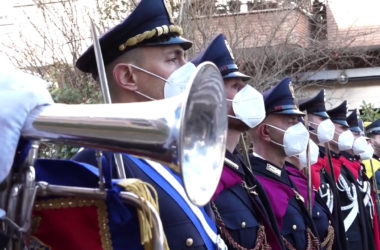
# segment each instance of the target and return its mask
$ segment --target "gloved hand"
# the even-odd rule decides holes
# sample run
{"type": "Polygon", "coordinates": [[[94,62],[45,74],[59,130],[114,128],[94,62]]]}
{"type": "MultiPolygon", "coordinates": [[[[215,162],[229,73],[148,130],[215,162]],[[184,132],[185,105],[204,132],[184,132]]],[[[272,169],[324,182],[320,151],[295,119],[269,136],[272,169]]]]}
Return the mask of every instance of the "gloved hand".
{"type": "Polygon", "coordinates": [[[7,177],[9,173],[14,160],[15,153],[19,139],[23,131],[24,130],[28,130],[32,128],[30,116],[36,116],[42,106],[54,103],[47,89],[48,83],[41,79],[32,75],[23,72],[13,67],[9,61],[0,57],[0,137],[0,141],[2,144],[0,148],[0,183],[7,177]]]}

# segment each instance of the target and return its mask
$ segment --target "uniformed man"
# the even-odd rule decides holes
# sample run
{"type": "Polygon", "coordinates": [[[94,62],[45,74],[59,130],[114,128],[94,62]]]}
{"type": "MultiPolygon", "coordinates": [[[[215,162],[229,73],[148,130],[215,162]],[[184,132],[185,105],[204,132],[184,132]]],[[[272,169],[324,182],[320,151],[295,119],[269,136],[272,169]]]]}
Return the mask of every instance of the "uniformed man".
{"type": "MultiPolygon", "coordinates": [[[[308,126],[311,140],[319,146],[319,153],[317,162],[311,165],[311,175],[313,187],[317,190],[319,196],[324,202],[332,215],[332,224],[334,228],[334,249],[345,249],[345,232],[343,222],[340,211],[339,199],[336,199],[337,195],[337,191],[335,187],[335,183],[325,167],[326,167],[325,161],[329,156],[325,148],[334,137],[335,127],[326,111],[325,104],[325,89],[322,89],[318,94],[310,98],[307,98],[300,100],[299,107],[301,111],[305,111],[307,115],[308,126]]],[[[320,235],[324,233],[319,232],[320,235]]],[[[330,169],[329,165],[326,166],[330,169]]],[[[318,223],[316,223],[316,224],[318,228],[318,223]]]]}
{"type": "Polygon", "coordinates": [[[329,118],[328,114],[326,113],[325,102],[325,91],[323,88],[317,95],[309,99],[301,100],[299,106],[301,111],[306,111],[307,114],[310,137],[319,147],[319,156],[317,164],[313,164],[312,171],[312,182],[314,186],[320,193],[329,208],[330,212],[333,212],[333,194],[331,182],[329,177],[326,173],[326,171],[323,167],[324,158],[326,154],[325,144],[333,139],[335,129],[334,125],[329,118]]]}
{"type": "Polygon", "coordinates": [[[362,121],[359,117],[359,111],[355,109],[346,119],[355,138],[352,150],[343,152],[341,158],[342,163],[350,169],[357,181],[357,185],[359,189],[359,202],[362,207],[364,224],[368,233],[367,238],[368,243],[371,248],[376,249],[380,249],[379,241],[378,220],[377,213],[375,210],[376,202],[372,192],[373,192],[373,188],[371,182],[366,173],[365,166],[360,161],[360,154],[363,158],[363,155],[368,148],[367,140],[364,136],[364,129],[362,121]]]}
{"type": "Polygon", "coordinates": [[[378,171],[380,168],[380,119],[373,122],[366,127],[365,130],[367,138],[369,138],[369,146],[365,153],[361,154],[362,163],[365,167],[365,172],[368,178],[371,180],[373,193],[372,197],[375,202],[374,217],[374,226],[373,224],[374,232],[374,237],[376,249],[380,249],[379,217],[380,211],[380,171],[378,171]]]}
{"type": "MultiPolygon", "coordinates": [[[[192,46],[191,42],[181,37],[182,31],[181,27],[174,25],[169,0],[142,0],[131,14],[121,23],[103,35],[99,40],[102,50],[112,102],[116,103],[149,101],[162,99],[168,97],[167,93],[168,87],[166,81],[173,72],[180,74],[192,74],[191,70],[195,69],[194,65],[186,64],[185,51],[192,46]]],[[[137,178],[152,184],[158,192],[160,214],[169,247],[173,249],[213,249],[224,246],[216,233],[216,227],[211,218],[210,210],[193,206],[186,197],[178,176],[168,168],[160,164],[123,154],[123,158],[127,177],[137,178]]],[[[96,61],[92,45],[78,60],[76,65],[80,70],[97,75],[96,61]]],[[[89,162],[96,165],[94,150],[85,150],[74,157],[75,160],[89,162]]],[[[112,154],[106,154],[107,158],[114,164],[112,154]]]]}
{"type": "Polygon", "coordinates": [[[369,143],[372,145],[373,153],[373,157],[369,160],[364,160],[363,163],[364,164],[366,169],[366,173],[369,178],[373,178],[373,177],[374,175],[376,180],[377,184],[377,187],[380,188],[380,171],[378,171],[380,168],[380,119],[377,119],[366,127],[366,135],[369,139],[369,143]],[[373,173],[374,170],[375,174],[375,176],[373,173]],[[371,163],[372,161],[372,165],[371,167],[371,163]],[[373,171],[372,169],[373,166],[373,171]]]}
{"type": "Polygon", "coordinates": [[[285,169],[285,161],[286,157],[297,155],[306,150],[306,148],[309,138],[308,132],[304,125],[299,121],[299,117],[304,115],[297,107],[290,78],[285,78],[275,86],[264,93],[266,116],[263,122],[249,131],[250,136],[252,140],[254,152],[250,157],[253,172],[266,191],[270,201],[282,236],[281,237],[287,249],[320,249],[320,243],[317,230],[306,208],[304,199],[298,190],[296,186],[289,177],[285,169]]]}
{"type": "Polygon", "coordinates": [[[363,213],[363,217],[368,234],[367,237],[368,244],[372,244],[370,248],[374,248],[374,233],[373,220],[375,219],[374,214],[374,205],[375,203],[371,195],[371,183],[365,173],[365,167],[361,164],[360,159],[360,155],[366,151],[368,144],[366,138],[362,136],[363,132],[359,125],[360,118],[359,117],[359,113],[356,108],[347,118],[347,123],[349,124],[351,132],[353,133],[355,139],[353,145],[352,149],[343,152],[340,158],[342,162],[345,166],[351,170],[357,181],[357,185],[359,189],[359,203],[361,203],[363,213]]]}
{"type": "MultiPolygon", "coordinates": [[[[316,189],[311,188],[312,216],[315,225],[317,230],[322,249],[333,249],[333,245],[335,237],[334,227],[330,224],[333,220],[332,216],[329,210],[316,189]]],[[[307,151],[299,155],[290,157],[287,157],[285,164],[286,170],[289,177],[296,187],[299,192],[305,200],[305,204],[308,208],[309,199],[308,180],[303,171],[304,168],[307,167],[307,151]]],[[[315,163],[318,159],[318,146],[313,144],[315,142],[309,142],[310,152],[310,159],[311,163],[315,163]]],[[[334,249],[338,249],[336,246],[334,249]]]]}
{"type": "MultiPolygon", "coordinates": [[[[367,233],[363,219],[363,207],[359,201],[359,190],[355,176],[348,167],[341,163],[341,152],[349,150],[353,148],[354,137],[346,120],[347,108],[347,102],[343,101],[341,104],[327,112],[335,126],[335,130],[334,139],[330,142],[331,152],[331,158],[333,166],[333,175],[335,178],[343,221],[346,235],[346,243],[347,249],[373,249],[367,247],[371,244],[366,239],[367,233]]],[[[327,160],[326,158],[325,168],[327,169],[327,160]]]]}
{"type": "Polygon", "coordinates": [[[204,61],[210,61],[215,63],[219,69],[224,79],[226,96],[228,103],[228,129],[226,158],[221,180],[213,197],[212,205],[219,230],[229,249],[266,249],[270,247],[273,249],[282,249],[279,239],[278,229],[271,210],[269,209],[270,205],[263,190],[242,159],[242,156],[236,149],[239,139],[241,133],[255,126],[264,119],[265,113],[263,99],[262,95],[244,81],[249,80],[250,77],[240,72],[234,60],[232,52],[224,35],[221,34],[216,37],[204,51],[192,61],[197,65],[204,61]]]}

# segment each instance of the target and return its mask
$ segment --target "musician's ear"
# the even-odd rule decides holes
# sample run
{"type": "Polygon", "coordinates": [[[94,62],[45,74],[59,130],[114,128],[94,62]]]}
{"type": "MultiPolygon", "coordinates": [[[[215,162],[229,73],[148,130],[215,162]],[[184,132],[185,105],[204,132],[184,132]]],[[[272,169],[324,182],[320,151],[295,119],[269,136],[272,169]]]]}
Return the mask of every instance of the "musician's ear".
{"type": "Polygon", "coordinates": [[[115,81],[117,85],[124,89],[131,91],[133,91],[137,90],[137,86],[134,75],[133,74],[134,68],[133,68],[128,64],[122,63],[118,63],[120,64],[116,64],[113,70],[113,74],[115,81]]]}
{"type": "Polygon", "coordinates": [[[257,128],[258,133],[261,138],[266,141],[270,141],[271,139],[270,134],[268,130],[268,126],[264,123],[262,123],[258,125],[257,128]]]}

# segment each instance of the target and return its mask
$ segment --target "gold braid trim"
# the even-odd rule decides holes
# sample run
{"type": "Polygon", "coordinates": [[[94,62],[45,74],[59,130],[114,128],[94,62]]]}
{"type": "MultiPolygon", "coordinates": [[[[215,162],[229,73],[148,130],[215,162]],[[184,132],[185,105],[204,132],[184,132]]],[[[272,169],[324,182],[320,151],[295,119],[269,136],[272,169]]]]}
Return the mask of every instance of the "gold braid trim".
{"type": "MultiPolygon", "coordinates": [[[[318,239],[312,232],[310,228],[308,228],[306,229],[307,243],[306,250],[319,250],[320,248],[320,244],[318,239]]],[[[282,240],[287,250],[297,250],[285,237],[281,235],[282,240]]]]}
{"type": "Polygon", "coordinates": [[[259,225],[256,236],[257,236],[256,239],[255,243],[254,248],[247,248],[241,245],[236,241],[234,239],[230,233],[222,219],[218,210],[214,202],[212,202],[211,204],[214,212],[215,213],[216,223],[220,233],[223,239],[229,243],[233,248],[233,249],[242,250],[270,250],[272,249],[267,240],[266,234],[265,232],[265,228],[263,225],[259,225]]]}
{"type": "Polygon", "coordinates": [[[99,234],[101,238],[102,246],[103,249],[111,250],[113,249],[112,245],[111,236],[109,228],[109,224],[107,208],[104,200],[91,199],[81,198],[56,198],[58,199],[41,200],[36,202],[35,207],[34,205],[34,210],[39,211],[49,209],[73,208],[82,207],[97,206],[98,221],[99,225],[99,230],[100,230],[99,234]]]}
{"type": "Polygon", "coordinates": [[[307,246],[306,250],[319,250],[320,248],[320,243],[318,238],[314,235],[309,227],[306,229],[307,239],[307,246]]]}
{"type": "Polygon", "coordinates": [[[41,241],[37,238],[33,236],[31,236],[30,239],[30,244],[29,249],[32,250],[51,250],[52,248],[51,246],[47,245],[43,242],[41,241]]]}
{"type": "Polygon", "coordinates": [[[333,245],[335,235],[334,237],[334,229],[330,224],[328,228],[328,233],[324,240],[321,244],[322,249],[323,248],[326,247],[326,250],[331,250],[333,245]]]}
{"type": "MultiPolygon", "coordinates": [[[[158,197],[157,193],[155,189],[151,184],[141,181],[140,179],[128,178],[129,179],[124,179],[119,182],[118,181],[118,185],[122,187],[126,190],[134,193],[140,197],[142,203],[146,201],[152,204],[155,209],[159,213],[158,197]]],[[[137,209],[137,213],[140,227],[140,232],[141,244],[144,245],[144,249],[152,249],[152,233],[151,228],[153,227],[152,216],[151,211],[147,209],[137,209]]],[[[164,234],[164,249],[168,250],[169,249],[167,241],[164,234]]],[[[144,208],[146,206],[141,206],[144,208]]]]}
{"type": "Polygon", "coordinates": [[[281,235],[282,240],[286,248],[286,249],[291,250],[297,250],[285,237],[281,235]]]}
{"type": "Polygon", "coordinates": [[[135,45],[143,41],[151,38],[155,36],[157,37],[170,33],[176,33],[181,36],[183,32],[181,27],[176,25],[172,25],[166,26],[168,25],[163,25],[155,28],[151,30],[143,32],[143,33],[135,35],[135,36],[130,38],[125,42],[118,46],[120,51],[124,51],[127,47],[130,47],[135,45]]]}

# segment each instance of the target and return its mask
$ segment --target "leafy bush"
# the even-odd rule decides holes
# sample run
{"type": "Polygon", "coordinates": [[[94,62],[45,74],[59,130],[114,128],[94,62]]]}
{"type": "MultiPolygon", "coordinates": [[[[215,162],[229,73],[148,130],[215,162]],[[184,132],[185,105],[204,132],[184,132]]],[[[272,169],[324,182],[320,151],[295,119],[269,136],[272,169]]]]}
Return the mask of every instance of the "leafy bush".
{"type": "Polygon", "coordinates": [[[380,109],[374,107],[374,105],[370,103],[366,103],[363,99],[363,102],[361,106],[361,117],[364,122],[372,122],[380,118],[380,109]]]}

